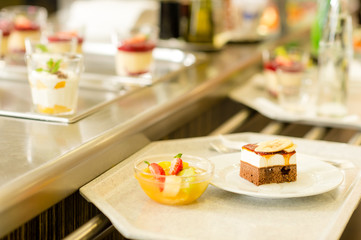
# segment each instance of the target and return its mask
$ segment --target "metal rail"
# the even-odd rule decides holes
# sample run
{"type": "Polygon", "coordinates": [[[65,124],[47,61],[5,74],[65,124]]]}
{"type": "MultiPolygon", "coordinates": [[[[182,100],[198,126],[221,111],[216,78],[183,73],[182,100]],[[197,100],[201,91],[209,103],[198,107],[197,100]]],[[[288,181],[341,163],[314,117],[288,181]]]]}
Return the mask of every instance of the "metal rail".
{"type": "Polygon", "coordinates": [[[284,124],[280,122],[272,121],[274,122],[269,123],[266,127],[261,130],[261,133],[266,134],[276,134],[280,133],[284,126],[284,124]]]}
{"type": "Polygon", "coordinates": [[[63,239],[66,240],[82,240],[93,239],[98,235],[100,234],[110,226],[111,224],[109,220],[106,216],[101,213],[91,219],[79,228],[63,239]]]}
{"type": "Polygon", "coordinates": [[[219,127],[209,134],[209,136],[213,136],[225,134],[234,132],[234,131],[242,125],[247,119],[250,115],[251,112],[247,109],[244,109],[240,111],[228,120],[221,125],[219,127]]]}
{"type": "Polygon", "coordinates": [[[313,127],[310,131],[305,134],[304,137],[305,139],[314,140],[321,139],[325,136],[326,132],[326,128],[322,127],[313,127]]]}
{"type": "Polygon", "coordinates": [[[350,139],[348,143],[352,145],[361,145],[361,132],[357,132],[359,133],[354,134],[352,138],[350,139]]]}

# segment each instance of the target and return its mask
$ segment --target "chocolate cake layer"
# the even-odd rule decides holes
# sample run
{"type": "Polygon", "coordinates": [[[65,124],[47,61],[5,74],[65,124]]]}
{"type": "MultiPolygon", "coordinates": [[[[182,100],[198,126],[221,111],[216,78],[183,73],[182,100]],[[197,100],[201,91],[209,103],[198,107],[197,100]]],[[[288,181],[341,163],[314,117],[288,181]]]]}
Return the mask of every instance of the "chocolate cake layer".
{"type": "Polygon", "coordinates": [[[253,183],[258,186],[264,184],[272,183],[276,183],[291,182],[296,181],[297,177],[297,165],[275,166],[262,168],[258,168],[248,163],[241,161],[240,172],[240,176],[245,179],[253,183]]]}

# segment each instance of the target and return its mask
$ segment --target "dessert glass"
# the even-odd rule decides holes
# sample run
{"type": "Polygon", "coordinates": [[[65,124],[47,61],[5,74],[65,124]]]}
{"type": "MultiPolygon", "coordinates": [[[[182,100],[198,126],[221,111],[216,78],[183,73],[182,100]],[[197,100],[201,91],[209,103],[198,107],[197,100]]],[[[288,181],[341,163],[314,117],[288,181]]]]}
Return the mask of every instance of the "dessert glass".
{"type": "Polygon", "coordinates": [[[117,46],[117,51],[115,59],[115,67],[117,75],[130,76],[138,76],[150,72],[152,67],[153,59],[153,51],[156,46],[157,41],[158,37],[158,28],[151,26],[139,26],[141,27],[134,28],[129,31],[116,31],[113,36],[113,43],[117,46]]]}
{"type": "Polygon", "coordinates": [[[41,30],[45,27],[47,16],[47,10],[42,7],[26,5],[18,5],[20,6],[15,6],[4,8],[10,15],[13,27],[8,40],[8,54],[6,60],[7,63],[12,64],[24,64],[25,43],[25,39],[28,38],[36,40],[40,40],[41,36],[41,30]]]}
{"type": "Polygon", "coordinates": [[[0,25],[1,37],[0,54],[0,58],[4,58],[7,53],[8,49],[8,40],[12,29],[12,25],[9,12],[4,11],[0,11],[0,25]]]}
{"type": "Polygon", "coordinates": [[[60,41],[56,43],[52,42],[49,42],[47,39],[43,38],[39,41],[40,40],[33,40],[28,38],[25,40],[26,54],[41,53],[55,53],[53,54],[69,53],[76,54],[77,44],[77,40],[78,39],[74,38],[68,41],[60,41]]]}
{"type": "Polygon", "coordinates": [[[32,54],[26,55],[28,70],[28,78],[31,90],[33,104],[36,112],[44,114],[55,115],[67,115],[74,114],[76,110],[78,99],[78,92],[79,80],[84,68],[83,65],[83,58],[81,55],[77,55],[66,53],[62,54],[40,53],[34,53],[32,54]]]}
{"type": "Polygon", "coordinates": [[[265,87],[267,91],[271,96],[276,97],[277,97],[278,93],[278,84],[277,75],[276,71],[279,64],[278,64],[276,51],[266,49],[262,51],[263,65],[263,75],[265,79],[265,87]]]}
{"type": "Polygon", "coordinates": [[[213,175],[214,170],[214,166],[209,160],[205,158],[187,155],[182,156],[183,163],[185,162],[196,169],[197,169],[196,174],[188,176],[168,175],[154,175],[146,170],[148,166],[145,162],[146,161],[150,164],[154,162],[158,163],[164,161],[170,161],[174,159],[174,155],[168,154],[164,154],[160,155],[154,155],[142,157],[138,159],[134,162],[134,168],[135,176],[144,192],[153,200],[159,203],[169,205],[181,205],[188,204],[198,199],[206,189],[213,175]]]}
{"type": "Polygon", "coordinates": [[[50,52],[59,53],[63,52],[82,53],[82,47],[84,40],[85,26],[83,25],[76,26],[48,24],[45,33],[47,44],[50,52]]]}
{"type": "Polygon", "coordinates": [[[313,90],[315,87],[311,86],[315,83],[315,71],[312,70],[310,63],[310,59],[307,51],[299,47],[292,46],[290,47],[283,47],[276,49],[276,56],[271,64],[269,63],[274,69],[276,73],[276,83],[275,87],[279,104],[283,108],[287,111],[297,113],[302,113],[313,108],[314,95],[313,90]]]}

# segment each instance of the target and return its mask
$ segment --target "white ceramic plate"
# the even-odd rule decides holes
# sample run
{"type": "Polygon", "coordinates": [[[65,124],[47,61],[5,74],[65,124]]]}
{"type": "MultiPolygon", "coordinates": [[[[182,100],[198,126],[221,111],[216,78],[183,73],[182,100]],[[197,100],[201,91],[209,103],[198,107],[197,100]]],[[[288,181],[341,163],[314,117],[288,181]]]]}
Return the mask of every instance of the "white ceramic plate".
{"type": "Polygon", "coordinates": [[[236,193],[243,194],[255,197],[266,198],[289,198],[311,196],[327,192],[335,188],[342,183],[344,177],[342,172],[334,166],[312,156],[297,153],[297,181],[289,183],[272,184],[268,184],[257,186],[240,177],[239,175],[240,165],[240,153],[234,153],[230,154],[225,154],[210,158],[210,160],[215,164],[215,173],[211,183],[215,186],[224,190],[236,193]]]}

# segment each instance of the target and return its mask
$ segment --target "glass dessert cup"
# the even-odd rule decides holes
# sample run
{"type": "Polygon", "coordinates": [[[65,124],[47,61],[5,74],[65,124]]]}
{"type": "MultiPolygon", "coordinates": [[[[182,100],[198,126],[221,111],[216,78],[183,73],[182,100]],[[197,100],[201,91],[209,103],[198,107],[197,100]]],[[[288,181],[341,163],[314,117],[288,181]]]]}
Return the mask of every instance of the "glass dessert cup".
{"type": "Polygon", "coordinates": [[[144,192],[153,200],[159,203],[169,205],[185,205],[193,202],[199,198],[207,188],[210,181],[213,175],[214,167],[211,162],[204,158],[187,155],[183,155],[182,157],[184,165],[184,171],[176,175],[155,175],[148,171],[148,166],[146,162],[150,163],[157,163],[163,167],[171,165],[166,163],[173,160],[175,155],[167,154],[163,154],[161,155],[155,155],[143,157],[135,161],[134,168],[135,176],[144,192]],[[191,172],[185,169],[192,169],[191,168],[196,170],[191,172]]]}
{"type": "Polygon", "coordinates": [[[153,62],[153,51],[156,46],[158,35],[158,31],[156,27],[150,26],[141,26],[133,29],[128,32],[124,32],[120,31],[116,32],[113,37],[113,41],[117,48],[117,52],[115,58],[115,67],[117,75],[130,76],[138,76],[150,72],[153,62]]]}
{"type": "Polygon", "coordinates": [[[55,115],[67,115],[74,114],[76,110],[78,99],[78,88],[80,76],[83,71],[83,56],[65,53],[63,54],[38,53],[26,55],[26,59],[28,68],[28,78],[31,90],[32,99],[34,106],[36,112],[44,114],[55,115]]]}
{"type": "Polygon", "coordinates": [[[8,49],[8,40],[12,29],[12,25],[9,12],[4,11],[0,11],[0,25],[1,37],[0,54],[0,58],[4,58],[7,53],[8,49]]]}
{"type": "Polygon", "coordinates": [[[310,90],[312,86],[312,78],[309,70],[302,63],[298,62],[293,62],[288,65],[278,67],[277,71],[278,79],[278,102],[282,108],[289,112],[298,113],[303,113],[310,109],[311,109],[312,99],[312,95],[310,90]]]}
{"type": "Polygon", "coordinates": [[[75,37],[70,37],[72,36],[66,37],[55,35],[51,36],[50,35],[47,39],[47,43],[48,49],[50,52],[57,53],[65,53],[63,52],[77,53],[78,51],[78,39],[75,37]]]}
{"type": "Polygon", "coordinates": [[[44,38],[39,41],[38,40],[34,40],[27,38],[25,41],[26,50],[26,54],[41,53],[49,53],[60,54],[65,53],[76,54],[77,44],[77,39],[75,38],[69,40],[59,41],[55,43],[51,42],[44,38]]]}
{"type": "Polygon", "coordinates": [[[4,8],[10,14],[13,27],[8,39],[7,50],[8,50],[7,63],[14,64],[24,64],[25,44],[25,39],[27,38],[36,40],[40,40],[41,36],[41,30],[45,27],[47,16],[47,10],[42,7],[26,5],[21,5],[4,8]]]}
{"type": "MultiPolygon", "coordinates": [[[[279,74],[277,73],[280,68],[282,72],[286,73],[290,73],[290,78],[297,78],[294,73],[298,71],[303,71],[302,69],[298,69],[302,64],[302,67],[306,65],[309,58],[308,54],[302,49],[297,46],[289,45],[291,46],[286,45],[284,46],[280,46],[272,50],[267,49],[262,51],[263,65],[263,71],[265,79],[265,86],[270,95],[277,98],[279,94],[279,74]]],[[[298,81],[299,80],[293,79],[292,82],[298,81]]]]}
{"type": "Polygon", "coordinates": [[[75,26],[48,24],[44,35],[46,39],[48,47],[50,52],[59,53],[64,52],[68,52],[82,54],[82,47],[84,40],[84,35],[85,29],[84,25],[79,26],[75,26]]]}

